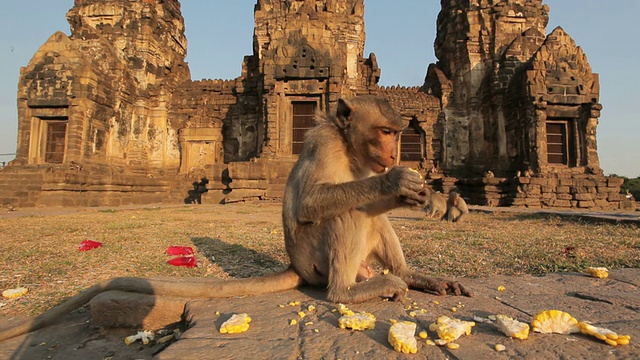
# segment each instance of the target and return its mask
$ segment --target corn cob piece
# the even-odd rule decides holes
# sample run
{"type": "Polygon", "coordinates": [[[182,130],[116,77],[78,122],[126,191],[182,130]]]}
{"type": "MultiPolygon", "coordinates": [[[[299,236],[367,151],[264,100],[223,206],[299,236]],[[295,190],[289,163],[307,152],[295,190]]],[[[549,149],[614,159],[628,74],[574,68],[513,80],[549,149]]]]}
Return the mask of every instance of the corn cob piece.
{"type": "Polygon", "coordinates": [[[532,325],[533,331],[541,333],[552,333],[567,334],[580,332],[578,325],[578,321],[569,314],[558,310],[546,310],[548,311],[543,311],[537,314],[532,321],[532,325]]]}
{"type": "Polygon", "coordinates": [[[430,329],[437,332],[440,339],[451,342],[457,339],[461,336],[470,334],[473,326],[475,326],[475,322],[459,320],[460,319],[453,319],[446,316],[442,316],[437,319],[437,323],[431,324],[430,329]]]}
{"type": "Polygon", "coordinates": [[[9,299],[16,298],[20,297],[28,293],[28,289],[24,287],[16,287],[18,288],[10,289],[6,290],[2,292],[2,296],[5,298],[9,299]]]}
{"type": "Polygon", "coordinates": [[[628,335],[620,335],[608,329],[600,327],[595,326],[585,322],[580,322],[578,325],[582,333],[593,336],[599,339],[604,341],[608,344],[613,346],[620,345],[628,345],[631,337],[628,335]]]}
{"type": "Polygon", "coordinates": [[[528,338],[529,330],[530,328],[528,324],[519,321],[511,318],[505,315],[496,315],[496,327],[507,336],[512,338],[523,339],[523,340],[528,338]]]}
{"type": "Polygon", "coordinates": [[[586,273],[587,273],[594,277],[601,278],[607,278],[608,276],[608,269],[605,267],[588,267],[585,269],[586,273]]]}
{"type": "Polygon", "coordinates": [[[225,333],[232,334],[246,332],[249,328],[249,324],[252,319],[245,313],[235,314],[221,325],[219,332],[224,334],[225,333]]]}
{"type": "Polygon", "coordinates": [[[375,325],[376,319],[374,315],[366,312],[362,312],[351,315],[344,315],[338,319],[338,323],[340,328],[344,329],[349,328],[353,330],[361,330],[374,329],[375,325]]]}
{"type": "Polygon", "coordinates": [[[395,351],[407,354],[413,354],[417,353],[417,341],[415,337],[416,323],[405,321],[400,321],[391,326],[388,333],[388,341],[395,351]]]}
{"type": "Polygon", "coordinates": [[[154,338],[154,333],[151,331],[140,331],[135,334],[136,335],[127,336],[124,340],[124,342],[128,345],[130,345],[140,339],[144,346],[145,345],[149,344],[150,340],[154,338]]]}

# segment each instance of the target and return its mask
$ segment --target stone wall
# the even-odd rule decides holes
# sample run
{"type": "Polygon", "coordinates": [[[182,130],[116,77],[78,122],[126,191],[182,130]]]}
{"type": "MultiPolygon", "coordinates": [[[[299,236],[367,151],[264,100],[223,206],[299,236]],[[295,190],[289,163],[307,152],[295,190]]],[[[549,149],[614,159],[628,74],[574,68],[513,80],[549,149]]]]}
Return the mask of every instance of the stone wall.
{"type": "Polygon", "coordinates": [[[596,129],[600,112],[598,75],[593,73],[583,52],[560,27],[545,35],[550,9],[539,0],[444,0],[437,21],[435,48],[438,64],[429,64],[423,87],[379,87],[381,72],[375,54],[365,55],[364,0],[257,0],[254,12],[255,23],[253,53],[242,58],[242,74],[237,79],[192,81],[185,59],[184,21],[178,0],[77,0],[67,16],[72,36],[57,32],[50,37],[21,72],[18,95],[18,147],[15,161],[0,171],[0,203],[22,206],[87,206],[184,201],[193,183],[206,176],[209,181],[205,202],[280,199],[305,129],[300,120],[301,105],[321,111],[334,111],[338,98],[374,93],[389,100],[407,123],[407,129],[401,136],[400,163],[424,171],[431,187],[447,193],[455,188],[474,205],[619,209],[621,180],[604,177],[597,155],[596,129]]]}

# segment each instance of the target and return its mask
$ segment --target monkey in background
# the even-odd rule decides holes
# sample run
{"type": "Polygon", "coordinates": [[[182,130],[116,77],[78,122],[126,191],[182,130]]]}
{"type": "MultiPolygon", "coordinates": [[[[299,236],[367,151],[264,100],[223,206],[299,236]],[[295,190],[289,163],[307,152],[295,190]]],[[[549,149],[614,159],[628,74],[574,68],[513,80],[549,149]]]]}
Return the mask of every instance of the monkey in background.
{"type": "Polygon", "coordinates": [[[440,220],[445,216],[447,210],[447,206],[444,196],[439,192],[432,192],[428,204],[425,208],[426,212],[426,216],[433,219],[440,220]]]}
{"type": "Polygon", "coordinates": [[[317,125],[306,132],[302,151],[288,178],[283,199],[282,215],[285,238],[285,247],[291,263],[286,270],[263,277],[227,280],[198,278],[145,278],[125,277],[106,280],[95,285],[33,319],[29,319],[15,326],[0,326],[0,341],[50,325],[104,291],[117,290],[146,294],[198,298],[219,298],[263,294],[293,289],[304,284],[326,287],[328,301],[346,303],[361,302],[380,297],[402,300],[408,287],[444,295],[448,292],[457,295],[471,296],[470,292],[459,282],[422,275],[408,267],[398,238],[386,214],[391,209],[406,206],[423,206],[426,201],[424,182],[419,173],[406,167],[396,166],[399,136],[406,123],[385,99],[370,96],[361,96],[347,100],[339,99],[335,115],[321,114],[316,116],[317,125]],[[370,261],[376,261],[390,272],[386,275],[374,273],[369,265],[370,261]]]}
{"type": "Polygon", "coordinates": [[[448,221],[455,222],[461,221],[469,212],[468,207],[464,199],[456,192],[452,191],[449,195],[447,202],[447,212],[444,218],[448,221]]]}

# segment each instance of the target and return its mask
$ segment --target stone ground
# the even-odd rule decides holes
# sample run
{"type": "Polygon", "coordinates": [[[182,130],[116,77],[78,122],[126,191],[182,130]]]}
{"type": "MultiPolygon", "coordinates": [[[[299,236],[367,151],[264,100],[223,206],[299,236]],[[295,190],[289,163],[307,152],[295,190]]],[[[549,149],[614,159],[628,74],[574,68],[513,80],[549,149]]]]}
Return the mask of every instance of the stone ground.
{"type": "MultiPolygon", "coordinates": [[[[586,321],[632,337],[630,345],[612,347],[592,337],[580,334],[563,335],[531,333],[527,340],[508,339],[491,324],[478,322],[470,335],[459,338],[456,351],[419,342],[417,358],[442,359],[640,359],[640,269],[611,270],[609,278],[599,279],[576,273],[558,273],[541,277],[527,276],[496,276],[463,279],[464,284],[474,291],[475,297],[438,296],[411,290],[404,302],[373,301],[348,306],[355,311],[368,311],[377,317],[375,330],[354,332],[338,328],[335,304],[324,301],[324,293],[316,289],[306,288],[269,295],[186,302],[185,317],[190,324],[178,341],[162,345],[123,344],[124,337],[135,333],[136,329],[107,329],[97,325],[86,308],[66,316],[61,323],[36,332],[5,341],[0,343],[0,359],[159,359],[192,359],[202,358],[231,359],[241,358],[254,359],[388,359],[416,357],[395,352],[386,341],[391,319],[415,321],[422,330],[442,315],[468,320],[493,314],[505,314],[528,323],[539,311],[553,309],[564,310],[580,321],[586,321]],[[247,312],[253,319],[249,331],[240,334],[226,335],[218,333],[221,323],[233,314],[247,312]],[[506,351],[499,353],[493,349],[498,342],[506,347],[506,351]],[[301,320],[296,313],[302,310],[307,316],[301,320]],[[300,305],[288,306],[289,301],[299,301],[300,305]],[[306,309],[310,304],[317,308],[311,312],[306,309]],[[298,319],[298,324],[290,325],[291,319],[298,319]],[[410,317],[410,311],[416,311],[416,317],[410,317]],[[505,286],[505,291],[499,291],[498,286],[505,286]]],[[[591,216],[593,221],[628,221],[639,222],[637,214],[583,214],[571,212],[567,216],[591,216]]],[[[498,211],[490,208],[474,208],[478,211],[498,211]]],[[[42,214],[54,210],[32,209],[42,214]]],[[[429,338],[434,339],[438,335],[429,331],[429,338]]],[[[24,210],[21,215],[28,215],[30,211],[24,210]]]]}

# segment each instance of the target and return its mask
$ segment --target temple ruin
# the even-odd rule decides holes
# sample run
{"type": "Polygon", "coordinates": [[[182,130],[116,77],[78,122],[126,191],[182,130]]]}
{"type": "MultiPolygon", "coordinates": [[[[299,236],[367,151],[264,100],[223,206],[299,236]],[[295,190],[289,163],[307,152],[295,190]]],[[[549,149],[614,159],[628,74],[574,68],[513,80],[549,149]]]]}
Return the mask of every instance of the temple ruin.
{"type": "Polygon", "coordinates": [[[399,163],[421,169],[433,188],[446,192],[456,187],[471,203],[480,205],[604,209],[620,209],[622,179],[604,176],[598,160],[596,130],[600,113],[598,74],[593,73],[582,50],[560,26],[546,35],[549,7],[540,0],[444,0],[437,19],[436,54],[438,63],[429,65],[422,87],[382,87],[377,84],[381,74],[374,54],[365,55],[364,0],[257,0],[254,11],[253,53],[242,60],[242,74],[237,79],[192,81],[185,59],[187,44],[179,0],[77,0],[67,15],[72,35],[56,32],[42,45],[21,73],[18,88],[18,133],[16,159],[0,171],[0,203],[15,206],[106,206],[153,203],[178,203],[184,201],[193,183],[205,177],[210,181],[203,202],[211,203],[281,198],[288,173],[300,152],[304,132],[313,125],[314,112],[333,109],[339,98],[371,93],[387,98],[408,122],[401,139],[399,163]]]}

